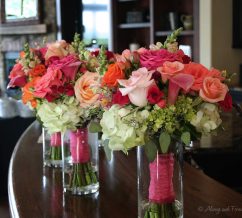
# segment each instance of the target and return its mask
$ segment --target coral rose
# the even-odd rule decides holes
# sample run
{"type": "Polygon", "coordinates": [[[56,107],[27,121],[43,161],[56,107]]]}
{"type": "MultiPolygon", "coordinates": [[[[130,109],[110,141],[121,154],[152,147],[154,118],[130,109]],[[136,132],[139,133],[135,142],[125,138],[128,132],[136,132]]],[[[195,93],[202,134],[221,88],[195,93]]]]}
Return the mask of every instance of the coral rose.
{"type": "Polygon", "coordinates": [[[104,75],[102,81],[102,86],[107,85],[105,86],[112,87],[116,87],[118,84],[118,79],[122,79],[126,76],[125,75],[120,64],[118,63],[113,63],[115,64],[110,64],[107,71],[104,75]]]}
{"type": "Polygon", "coordinates": [[[81,64],[80,60],[74,55],[68,55],[66,56],[59,60],[59,59],[52,62],[51,65],[52,66],[61,70],[65,76],[68,80],[74,80],[79,68],[81,64]]]}
{"type": "Polygon", "coordinates": [[[64,84],[64,81],[62,81],[62,72],[58,69],[54,69],[56,68],[49,67],[45,75],[41,77],[41,79],[36,83],[34,95],[37,97],[41,98],[45,98],[47,95],[48,94],[53,94],[54,89],[51,88],[55,87],[58,88],[64,84]]]}
{"type": "Polygon", "coordinates": [[[20,63],[16,63],[18,64],[15,64],[12,70],[9,75],[10,81],[8,85],[8,89],[10,87],[16,87],[14,86],[23,87],[26,83],[27,82],[25,73],[22,68],[23,68],[21,64],[20,63]]]}
{"type": "Polygon", "coordinates": [[[210,73],[208,69],[202,65],[197,63],[191,62],[192,63],[186,64],[184,66],[184,70],[183,70],[185,74],[188,74],[193,76],[194,80],[194,82],[191,88],[193,90],[198,91],[202,88],[204,79],[210,75],[210,73]]]}
{"type": "Polygon", "coordinates": [[[217,78],[208,77],[204,79],[202,88],[201,89],[199,93],[200,97],[204,100],[211,103],[215,103],[224,100],[226,95],[228,91],[228,89],[227,85],[224,84],[217,78]]]}
{"type": "Polygon", "coordinates": [[[177,61],[172,62],[168,61],[167,61],[162,65],[163,66],[156,69],[161,73],[162,79],[162,81],[165,83],[169,78],[170,80],[170,77],[174,76],[181,72],[184,68],[184,65],[181,63],[177,61]]]}
{"type": "Polygon", "coordinates": [[[191,75],[190,75],[183,73],[184,65],[181,63],[177,61],[173,62],[165,61],[162,67],[158,68],[158,71],[161,73],[163,82],[167,82],[165,81],[169,80],[168,93],[168,103],[170,104],[174,104],[176,100],[178,95],[181,88],[185,91],[188,91],[192,86],[194,82],[194,77],[191,75]]]}
{"type": "Polygon", "coordinates": [[[47,60],[51,58],[52,57],[57,57],[61,58],[67,55],[68,53],[66,49],[65,48],[67,47],[68,43],[64,40],[59,40],[61,41],[57,41],[53,43],[48,44],[47,46],[47,50],[45,54],[45,59],[47,60]]]}
{"type": "Polygon", "coordinates": [[[98,102],[99,94],[97,93],[95,93],[95,89],[98,88],[99,82],[98,83],[99,77],[99,75],[100,74],[87,71],[86,73],[77,80],[74,87],[75,95],[79,102],[81,107],[97,106],[100,103],[98,102]]]}
{"type": "Polygon", "coordinates": [[[212,68],[209,72],[209,73],[211,77],[220,79],[220,81],[224,81],[225,79],[222,75],[221,71],[218,70],[214,68],[212,68]]]}

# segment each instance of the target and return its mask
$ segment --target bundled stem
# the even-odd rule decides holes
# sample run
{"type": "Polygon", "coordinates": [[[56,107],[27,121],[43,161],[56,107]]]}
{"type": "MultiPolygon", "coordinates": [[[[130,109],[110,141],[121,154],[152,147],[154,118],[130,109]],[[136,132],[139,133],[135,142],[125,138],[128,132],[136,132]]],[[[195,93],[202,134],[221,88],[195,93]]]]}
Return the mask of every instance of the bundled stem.
{"type": "Polygon", "coordinates": [[[69,179],[69,187],[71,188],[75,188],[87,186],[92,184],[96,184],[98,181],[97,176],[92,167],[90,162],[86,162],[88,163],[73,163],[73,167],[71,175],[69,179]]]}
{"type": "Polygon", "coordinates": [[[61,150],[61,146],[51,146],[50,149],[50,156],[51,160],[61,160],[62,158],[61,150]]]}
{"type": "Polygon", "coordinates": [[[178,218],[179,216],[179,210],[175,204],[175,202],[166,204],[152,203],[150,201],[149,206],[146,211],[145,214],[144,218],[178,218]]]}

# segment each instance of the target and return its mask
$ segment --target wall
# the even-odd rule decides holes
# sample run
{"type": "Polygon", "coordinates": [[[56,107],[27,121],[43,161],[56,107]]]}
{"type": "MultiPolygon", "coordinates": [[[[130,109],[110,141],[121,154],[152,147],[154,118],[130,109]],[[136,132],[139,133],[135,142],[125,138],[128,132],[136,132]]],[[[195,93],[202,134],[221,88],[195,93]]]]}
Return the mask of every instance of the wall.
{"type": "Polygon", "coordinates": [[[212,65],[220,69],[225,69],[229,72],[238,74],[233,78],[232,85],[238,85],[239,79],[239,64],[242,64],[242,49],[233,49],[232,46],[232,0],[223,0],[221,4],[221,0],[212,0],[212,12],[213,16],[212,25],[213,32],[212,37],[212,65]]]}
{"type": "Polygon", "coordinates": [[[1,35],[1,32],[0,35],[0,87],[3,91],[4,90],[6,85],[4,81],[4,56],[5,52],[9,52],[12,51],[17,52],[22,50],[23,49],[23,45],[27,42],[29,42],[32,47],[35,43],[41,43],[45,37],[48,42],[57,40],[56,39],[57,26],[56,23],[56,8],[55,1],[43,0],[43,23],[47,25],[47,33],[43,34],[39,34],[11,35],[1,35]]]}
{"type": "Polygon", "coordinates": [[[204,64],[207,67],[214,67],[222,70],[226,69],[229,73],[236,73],[236,75],[233,79],[231,83],[232,86],[238,86],[239,80],[239,64],[242,64],[242,49],[233,49],[232,46],[232,0],[200,0],[200,63],[204,64]]]}
{"type": "Polygon", "coordinates": [[[211,25],[212,19],[211,0],[200,0],[199,3],[199,29],[200,27],[199,32],[200,47],[199,51],[200,53],[199,55],[200,59],[200,63],[204,65],[209,68],[211,67],[212,63],[211,64],[212,58],[212,40],[211,33],[212,33],[211,29],[212,29],[211,25]]]}

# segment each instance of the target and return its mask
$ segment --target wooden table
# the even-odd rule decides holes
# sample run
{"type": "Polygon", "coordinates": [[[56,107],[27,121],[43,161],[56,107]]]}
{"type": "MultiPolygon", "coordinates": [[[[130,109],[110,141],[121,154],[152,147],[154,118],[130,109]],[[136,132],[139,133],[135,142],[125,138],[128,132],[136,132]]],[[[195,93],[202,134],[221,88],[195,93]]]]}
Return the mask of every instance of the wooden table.
{"type": "MultiPolygon", "coordinates": [[[[42,155],[42,146],[36,142],[40,134],[40,125],[35,121],[24,133],[16,145],[11,161],[9,171],[9,198],[12,217],[33,218],[43,217],[50,218],[68,217],[73,218],[137,218],[136,161],[135,152],[131,152],[126,156],[120,152],[115,153],[113,160],[109,163],[105,158],[104,152],[100,148],[100,189],[99,193],[82,197],[63,194],[62,187],[61,171],[48,168],[43,168],[42,155]]],[[[184,212],[186,218],[223,217],[232,217],[230,218],[242,217],[242,196],[205,175],[202,171],[196,169],[185,163],[184,175],[184,203],[185,207],[184,212]]]]}

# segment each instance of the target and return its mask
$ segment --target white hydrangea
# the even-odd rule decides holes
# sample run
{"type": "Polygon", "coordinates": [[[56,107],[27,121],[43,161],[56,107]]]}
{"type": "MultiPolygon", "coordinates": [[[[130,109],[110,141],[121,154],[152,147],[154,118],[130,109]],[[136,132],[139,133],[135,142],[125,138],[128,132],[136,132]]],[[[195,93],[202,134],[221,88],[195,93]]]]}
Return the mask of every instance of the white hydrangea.
{"type": "Polygon", "coordinates": [[[144,133],[147,127],[144,124],[145,118],[146,120],[149,114],[148,110],[138,111],[134,111],[129,108],[122,108],[118,105],[113,105],[109,110],[105,111],[101,120],[100,123],[103,132],[102,139],[104,140],[109,139],[109,146],[111,150],[121,150],[126,151],[131,148],[138,145],[142,145],[144,142],[144,133]],[[133,117],[137,118],[134,120],[137,122],[133,122],[133,117]]]}
{"type": "Polygon", "coordinates": [[[43,123],[43,126],[47,128],[47,129],[50,133],[59,132],[64,132],[68,130],[75,130],[77,125],[80,121],[80,117],[84,114],[84,110],[79,106],[79,102],[73,97],[66,97],[63,101],[55,103],[56,102],[50,102],[44,101],[37,109],[37,115],[43,123]]]}
{"type": "Polygon", "coordinates": [[[193,118],[191,121],[191,124],[196,127],[196,129],[197,131],[205,134],[209,133],[217,128],[222,122],[218,111],[218,107],[214,104],[208,103],[202,103],[197,113],[193,118]]]}

